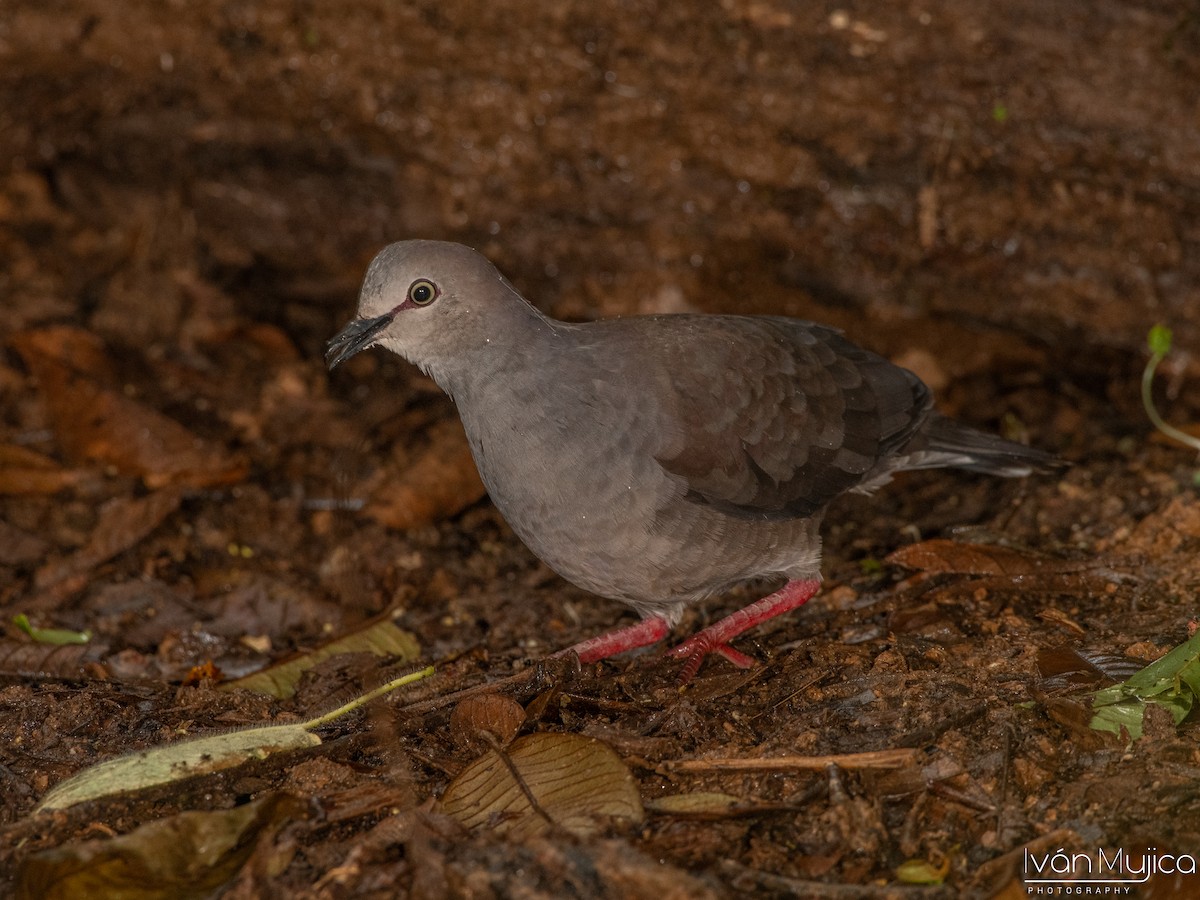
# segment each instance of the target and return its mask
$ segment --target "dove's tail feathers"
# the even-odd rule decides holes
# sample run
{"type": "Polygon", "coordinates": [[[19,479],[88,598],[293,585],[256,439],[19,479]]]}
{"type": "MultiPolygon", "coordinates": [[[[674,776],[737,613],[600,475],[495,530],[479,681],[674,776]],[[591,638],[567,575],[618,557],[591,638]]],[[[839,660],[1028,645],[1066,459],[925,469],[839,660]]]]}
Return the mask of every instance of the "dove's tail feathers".
{"type": "Polygon", "coordinates": [[[1063,467],[1067,464],[1053,454],[986,433],[934,414],[904,449],[888,460],[884,468],[875,473],[856,488],[856,492],[870,492],[887,483],[895,472],[923,469],[954,468],[1004,477],[1022,477],[1037,473],[1049,472],[1063,467]]]}

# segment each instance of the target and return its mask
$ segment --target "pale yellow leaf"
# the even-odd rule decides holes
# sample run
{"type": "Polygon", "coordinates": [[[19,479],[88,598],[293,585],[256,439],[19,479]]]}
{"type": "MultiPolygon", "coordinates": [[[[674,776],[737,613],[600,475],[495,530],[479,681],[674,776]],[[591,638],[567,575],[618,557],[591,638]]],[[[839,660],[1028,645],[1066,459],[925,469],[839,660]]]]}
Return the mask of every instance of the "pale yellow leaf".
{"type": "Polygon", "coordinates": [[[400,663],[412,662],[420,655],[420,647],[414,635],[398,626],[390,619],[378,620],[359,630],[338,638],[308,653],[288,659],[252,674],[221,684],[218,689],[223,691],[246,690],[269,695],[281,699],[287,699],[294,695],[300,679],[304,672],[326,659],[339,654],[366,652],[382,657],[394,657],[400,663]]]}
{"type": "Polygon", "coordinates": [[[639,792],[628,767],[614,751],[595,739],[569,734],[539,733],[517,739],[504,751],[490,750],[462,771],[448,786],[441,800],[442,811],[469,828],[487,827],[517,837],[526,837],[558,827],[579,835],[593,834],[608,820],[622,820],[633,825],[642,821],[644,814],[639,792]]]}
{"type": "Polygon", "coordinates": [[[63,809],[81,802],[121,792],[132,791],[238,766],[250,760],[264,758],[276,752],[313,746],[321,743],[320,738],[306,730],[307,722],[285,725],[260,727],[202,737],[157,747],[107,760],[90,767],[61,783],[47,793],[35,811],[63,809]]]}
{"type": "Polygon", "coordinates": [[[312,731],[384,694],[433,674],[433,666],[392,680],[329,712],[304,722],[258,727],[204,736],[155,747],[100,762],[61,783],[47,793],[34,812],[67,808],[78,803],[119,793],[133,791],[235,767],[256,759],[262,759],[274,753],[319,745],[322,740],[312,731]]]}
{"type": "Polygon", "coordinates": [[[713,792],[693,792],[670,795],[646,802],[646,806],[654,812],[689,815],[709,815],[727,813],[744,802],[739,798],[725,793],[713,792]]]}

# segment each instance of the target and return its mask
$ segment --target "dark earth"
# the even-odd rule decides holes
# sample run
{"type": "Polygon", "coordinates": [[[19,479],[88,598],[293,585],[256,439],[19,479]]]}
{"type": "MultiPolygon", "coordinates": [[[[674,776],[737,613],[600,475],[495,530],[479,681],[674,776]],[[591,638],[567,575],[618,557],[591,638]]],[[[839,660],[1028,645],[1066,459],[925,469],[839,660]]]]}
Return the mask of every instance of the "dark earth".
{"type": "MultiPolygon", "coordinates": [[[[5,0],[0,30],[0,895],[27,897],[1025,897],[1028,855],[1116,850],[1200,855],[1200,726],[1151,711],[1140,741],[1090,729],[1087,695],[1187,640],[1200,581],[1197,454],[1156,434],[1139,397],[1149,327],[1172,327],[1175,345],[1154,383],[1158,408],[1183,429],[1200,418],[1200,6],[1196,2],[826,3],[724,0],[718,4],[439,2],[5,0]],[[525,550],[481,493],[451,403],[415,370],[376,350],[327,375],[322,345],[351,316],[364,266],[383,244],[410,236],[458,240],[483,250],[536,304],[565,319],[683,310],[787,314],[826,322],[927,379],[946,414],[1062,455],[1071,468],[1020,482],[941,472],[908,474],[873,497],[838,500],[826,520],[825,589],[806,609],[751,632],[736,645],[761,663],[745,672],[712,658],[686,687],[656,650],[576,670],[536,662],[549,652],[632,619],[626,609],[568,586],[525,550]],[[282,701],[220,684],[383,619],[410,631],[439,674],[319,729],[322,745],[55,812],[33,812],[46,790],[97,760],[231,727],[305,721],[417,665],[367,652],[326,658],[282,701]],[[509,761],[508,738],[473,722],[457,692],[487,685],[518,703],[521,735],[574,734],[599,739],[628,767],[646,814],[574,830],[547,814],[541,827],[505,833],[505,816],[466,828],[440,800],[455,776],[484,752],[509,761]],[[138,890],[55,881],[137,827],[242,809],[256,817],[221,859],[131,877],[138,890]],[[90,631],[88,644],[37,644],[12,621],[22,613],[37,627],[90,631]],[[793,757],[774,772],[697,770],[684,761],[793,757]],[[900,768],[827,764],[826,755],[905,751],[900,768]],[[657,803],[676,794],[702,798],[686,811],[657,803]]],[[[1200,878],[1160,873],[1135,889],[1144,897],[1200,897],[1200,878]]],[[[748,592],[693,608],[675,640],[752,599],[748,592]]]]}

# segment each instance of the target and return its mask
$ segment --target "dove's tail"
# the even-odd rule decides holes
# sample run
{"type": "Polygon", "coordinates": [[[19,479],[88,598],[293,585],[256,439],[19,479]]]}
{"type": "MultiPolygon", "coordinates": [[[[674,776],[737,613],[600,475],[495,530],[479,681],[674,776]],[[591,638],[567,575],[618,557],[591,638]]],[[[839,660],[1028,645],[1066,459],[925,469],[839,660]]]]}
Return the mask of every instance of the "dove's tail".
{"type": "Polygon", "coordinates": [[[1062,467],[1066,464],[1053,454],[989,434],[934,414],[909,446],[899,454],[897,470],[948,467],[1007,477],[1021,477],[1062,467]]]}
{"type": "Polygon", "coordinates": [[[899,471],[939,468],[955,468],[1004,477],[1021,477],[1040,472],[1047,472],[1064,467],[1067,463],[1053,454],[992,435],[943,417],[935,413],[905,447],[887,462],[884,469],[875,473],[856,488],[856,492],[869,492],[890,481],[891,475],[899,471]]]}

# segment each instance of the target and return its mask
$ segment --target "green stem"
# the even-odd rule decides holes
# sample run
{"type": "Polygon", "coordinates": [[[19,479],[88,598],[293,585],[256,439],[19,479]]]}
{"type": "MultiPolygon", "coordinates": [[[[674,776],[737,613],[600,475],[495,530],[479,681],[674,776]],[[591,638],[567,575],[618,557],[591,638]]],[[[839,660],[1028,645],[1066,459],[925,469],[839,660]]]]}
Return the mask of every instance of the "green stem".
{"type": "Polygon", "coordinates": [[[1165,422],[1155,407],[1152,396],[1153,377],[1160,362],[1164,359],[1164,354],[1155,352],[1151,357],[1143,373],[1142,384],[1142,400],[1148,416],[1156,428],[1165,435],[1175,440],[1200,451],[1200,439],[1193,436],[1165,422]]]}
{"type": "Polygon", "coordinates": [[[342,706],[306,722],[302,726],[304,730],[311,731],[324,725],[364,705],[374,699],[395,689],[430,676],[434,673],[434,667],[430,666],[424,669],[404,675],[377,687],[354,699],[342,706]]]}

